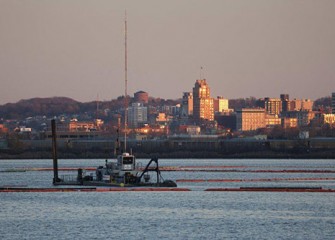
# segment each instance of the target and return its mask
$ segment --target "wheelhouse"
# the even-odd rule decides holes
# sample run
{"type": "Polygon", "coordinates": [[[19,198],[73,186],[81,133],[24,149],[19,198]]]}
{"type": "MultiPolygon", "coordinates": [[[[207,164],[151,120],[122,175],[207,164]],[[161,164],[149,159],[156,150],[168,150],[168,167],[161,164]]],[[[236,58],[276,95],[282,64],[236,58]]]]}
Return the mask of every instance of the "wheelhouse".
{"type": "Polygon", "coordinates": [[[123,153],[122,155],[118,156],[118,161],[117,163],[121,170],[126,171],[131,171],[135,170],[136,163],[135,158],[135,156],[128,153],[123,153]]]}

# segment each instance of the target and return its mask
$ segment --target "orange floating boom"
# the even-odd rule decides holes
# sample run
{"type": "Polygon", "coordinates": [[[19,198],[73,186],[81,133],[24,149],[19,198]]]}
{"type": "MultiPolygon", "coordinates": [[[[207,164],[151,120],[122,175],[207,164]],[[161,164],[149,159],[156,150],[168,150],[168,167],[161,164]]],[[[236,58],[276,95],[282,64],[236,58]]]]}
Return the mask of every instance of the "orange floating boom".
{"type": "Polygon", "coordinates": [[[143,187],[126,188],[126,187],[104,188],[30,188],[10,187],[2,187],[1,189],[0,187],[0,192],[110,192],[131,191],[179,191],[177,192],[184,191],[191,191],[190,189],[186,188],[173,188],[175,187],[167,188],[143,187]]]}
{"type": "Polygon", "coordinates": [[[207,191],[225,191],[223,192],[232,191],[243,191],[262,192],[322,192],[335,193],[335,189],[312,188],[307,188],[299,187],[297,188],[291,187],[251,187],[249,188],[211,188],[204,190],[207,191]]]}
{"type": "Polygon", "coordinates": [[[260,182],[279,181],[334,181],[335,179],[335,178],[269,178],[271,179],[265,178],[267,179],[177,179],[176,182],[260,182]]]}

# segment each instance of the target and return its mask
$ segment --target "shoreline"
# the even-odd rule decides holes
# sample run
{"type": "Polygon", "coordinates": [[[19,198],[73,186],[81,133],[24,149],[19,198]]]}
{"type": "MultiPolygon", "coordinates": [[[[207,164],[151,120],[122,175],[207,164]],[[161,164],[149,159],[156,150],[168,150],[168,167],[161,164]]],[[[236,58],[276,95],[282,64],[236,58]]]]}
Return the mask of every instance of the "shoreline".
{"type": "MultiPolygon", "coordinates": [[[[335,159],[335,150],[322,150],[324,151],[302,152],[260,151],[254,152],[246,152],[232,153],[228,154],[224,153],[209,151],[189,152],[191,151],[175,151],[167,153],[165,152],[154,152],[150,154],[141,152],[133,152],[138,159],[145,159],[150,158],[157,155],[159,159],[335,159]]],[[[19,152],[5,151],[0,151],[0,160],[17,159],[52,159],[52,153],[48,151],[25,151],[19,152]]],[[[109,159],[113,158],[113,154],[109,153],[93,152],[94,151],[82,152],[72,152],[58,151],[58,159],[109,159]]]]}

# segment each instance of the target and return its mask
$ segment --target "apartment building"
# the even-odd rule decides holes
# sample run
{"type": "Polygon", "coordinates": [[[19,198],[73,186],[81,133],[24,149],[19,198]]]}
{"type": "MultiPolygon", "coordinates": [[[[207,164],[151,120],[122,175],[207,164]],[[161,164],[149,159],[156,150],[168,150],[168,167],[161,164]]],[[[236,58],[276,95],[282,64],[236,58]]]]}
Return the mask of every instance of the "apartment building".
{"type": "Polygon", "coordinates": [[[236,126],[237,130],[242,131],[248,131],[255,130],[261,128],[265,128],[266,126],[266,113],[264,108],[243,108],[236,111],[236,126]]]}
{"type": "Polygon", "coordinates": [[[129,127],[134,128],[136,128],[143,124],[147,122],[147,107],[144,106],[143,103],[133,103],[128,109],[128,123],[129,127]]]}

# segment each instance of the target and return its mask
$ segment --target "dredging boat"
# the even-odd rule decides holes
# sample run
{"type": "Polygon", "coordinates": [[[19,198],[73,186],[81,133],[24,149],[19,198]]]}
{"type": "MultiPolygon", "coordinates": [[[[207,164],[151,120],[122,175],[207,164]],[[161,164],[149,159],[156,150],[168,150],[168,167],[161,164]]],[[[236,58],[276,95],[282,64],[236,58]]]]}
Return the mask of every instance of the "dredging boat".
{"type": "Polygon", "coordinates": [[[69,175],[59,176],[58,171],[57,146],[56,145],[56,124],[54,119],[51,122],[52,127],[53,169],[54,172],[53,185],[66,185],[99,186],[122,187],[177,187],[177,184],[171,180],[164,180],[159,169],[158,158],[156,157],[152,158],[144,168],[141,162],[136,162],[136,158],[133,154],[125,153],[118,155],[116,161],[110,161],[106,160],[104,166],[98,166],[96,169],[95,174],[91,172],[87,174],[81,167],[77,171],[77,175],[69,175]],[[151,173],[154,172],[155,177],[151,173]]]}

